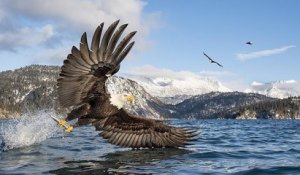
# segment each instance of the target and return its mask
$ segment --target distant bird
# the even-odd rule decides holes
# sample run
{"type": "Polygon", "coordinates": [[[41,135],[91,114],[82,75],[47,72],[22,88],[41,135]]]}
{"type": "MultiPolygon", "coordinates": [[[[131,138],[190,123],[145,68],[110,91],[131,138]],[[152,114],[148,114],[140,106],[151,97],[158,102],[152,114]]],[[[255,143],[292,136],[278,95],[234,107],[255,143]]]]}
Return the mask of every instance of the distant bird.
{"type": "Polygon", "coordinates": [[[209,59],[210,63],[214,63],[221,67],[224,67],[222,65],[210,58],[207,54],[203,52],[204,55],[209,59]]]}
{"type": "Polygon", "coordinates": [[[246,44],[250,45],[254,44],[250,41],[246,42],[246,44]]]}
{"type": "MultiPolygon", "coordinates": [[[[130,41],[136,32],[135,31],[128,34],[119,42],[118,42],[128,24],[123,24],[116,30],[119,20],[109,26],[101,40],[101,35],[103,27],[103,23],[98,26],[92,38],[90,49],[88,46],[86,32],[82,35],[79,50],[74,46],[64,63],[61,69],[60,76],[58,80],[58,100],[63,107],[72,107],[73,110],[68,114],[66,121],[78,119],[74,127],[91,124],[97,129],[95,130],[100,131],[100,135],[110,143],[124,147],[142,148],[181,147],[187,145],[190,141],[194,139],[197,134],[192,130],[182,127],[175,127],[169,126],[160,120],[156,120],[133,115],[123,108],[126,103],[132,105],[134,98],[131,94],[112,94],[108,93],[108,88],[105,84],[109,76],[116,74],[120,68],[120,64],[129,52],[135,43],[130,41]]],[[[73,129],[67,125],[65,120],[57,121],[60,125],[65,127],[69,133],[73,129]]]]}

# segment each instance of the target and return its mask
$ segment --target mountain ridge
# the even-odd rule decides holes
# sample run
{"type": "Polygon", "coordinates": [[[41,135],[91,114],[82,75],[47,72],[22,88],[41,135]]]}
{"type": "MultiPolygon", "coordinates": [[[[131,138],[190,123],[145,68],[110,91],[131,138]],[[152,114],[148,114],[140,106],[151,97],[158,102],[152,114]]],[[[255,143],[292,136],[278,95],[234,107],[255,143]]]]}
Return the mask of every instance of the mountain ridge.
{"type": "MultiPolygon", "coordinates": [[[[173,117],[178,118],[229,118],[244,119],[261,118],[265,114],[270,116],[266,118],[274,118],[278,119],[289,118],[300,118],[300,105],[297,98],[285,100],[267,97],[267,96],[254,93],[232,92],[211,92],[199,95],[191,96],[187,95],[178,101],[180,102],[175,105],[163,103],[161,98],[154,96],[147,92],[145,88],[135,81],[123,77],[115,76],[111,76],[106,83],[109,92],[113,94],[118,93],[128,93],[132,94],[136,97],[134,104],[130,106],[126,106],[126,109],[133,114],[136,115],[158,119],[169,118],[173,117]],[[266,111],[262,110],[264,105],[266,111]]],[[[23,113],[29,111],[48,109],[54,109],[60,113],[66,113],[70,109],[61,108],[57,101],[56,82],[60,69],[58,66],[52,66],[32,65],[11,71],[0,72],[0,118],[19,116],[23,113]]],[[[180,95],[172,97],[171,101],[177,100],[182,97],[180,95]]]]}
{"type": "MultiPolygon", "coordinates": [[[[54,109],[59,112],[66,113],[68,109],[60,107],[57,98],[56,81],[59,76],[60,67],[54,66],[31,65],[12,71],[0,72],[0,81],[2,82],[0,85],[0,117],[4,118],[13,115],[18,116],[25,112],[30,111],[46,109],[54,109]]],[[[129,93],[135,96],[135,101],[133,105],[125,107],[128,111],[135,115],[158,119],[170,117],[170,111],[164,107],[167,106],[145,91],[143,87],[131,80],[116,76],[109,77],[106,83],[106,87],[111,94],[122,93],[129,93]]]]}

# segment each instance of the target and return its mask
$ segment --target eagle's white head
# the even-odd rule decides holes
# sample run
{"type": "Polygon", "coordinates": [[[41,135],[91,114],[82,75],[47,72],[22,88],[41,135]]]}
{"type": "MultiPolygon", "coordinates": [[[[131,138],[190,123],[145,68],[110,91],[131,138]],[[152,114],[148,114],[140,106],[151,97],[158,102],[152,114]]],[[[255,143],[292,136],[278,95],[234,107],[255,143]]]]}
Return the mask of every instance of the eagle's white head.
{"type": "Polygon", "coordinates": [[[134,102],[134,96],[129,94],[124,93],[122,94],[111,94],[110,103],[115,106],[119,109],[123,108],[125,104],[133,104],[134,102]]]}

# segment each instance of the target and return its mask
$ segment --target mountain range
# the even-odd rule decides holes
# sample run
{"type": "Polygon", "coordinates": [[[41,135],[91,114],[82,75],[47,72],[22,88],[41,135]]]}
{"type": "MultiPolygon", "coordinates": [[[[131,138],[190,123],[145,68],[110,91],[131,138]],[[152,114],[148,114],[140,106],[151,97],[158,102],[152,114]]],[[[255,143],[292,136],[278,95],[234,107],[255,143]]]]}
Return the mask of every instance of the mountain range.
{"type": "MultiPolygon", "coordinates": [[[[109,92],[113,94],[124,93],[129,93],[135,96],[135,101],[133,105],[125,107],[128,111],[136,115],[158,119],[174,117],[179,118],[247,118],[263,118],[266,113],[271,118],[300,118],[300,110],[298,102],[298,98],[279,99],[256,93],[234,92],[227,88],[219,82],[206,77],[187,77],[185,78],[171,77],[131,75],[126,75],[131,79],[114,76],[109,78],[106,85],[109,92]],[[260,110],[261,106],[265,106],[266,111],[260,110]]],[[[66,113],[70,109],[65,109],[60,107],[57,101],[56,82],[60,69],[58,66],[50,66],[33,65],[10,71],[0,72],[0,118],[7,117],[18,116],[24,112],[45,109],[54,109],[60,113],[66,113]]],[[[260,92],[266,92],[263,90],[273,86],[269,86],[260,84],[255,83],[251,85],[260,92]]],[[[284,85],[280,86],[274,83],[279,89],[283,89],[284,85]]],[[[295,82],[281,82],[281,84],[287,83],[289,85],[295,82]]],[[[298,95],[293,93],[284,93],[288,95],[298,95]]],[[[289,90],[292,88],[285,88],[284,90],[289,90]]]]}
{"type": "Polygon", "coordinates": [[[145,90],[163,102],[169,104],[176,104],[181,102],[193,96],[208,93],[213,91],[222,92],[229,92],[233,90],[231,90],[218,81],[208,77],[200,76],[195,77],[194,75],[189,76],[188,74],[184,76],[171,76],[167,74],[165,75],[149,75],[141,74],[143,75],[135,74],[126,74],[125,76],[135,81],[145,88],[145,90]]]}
{"type": "MultiPolygon", "coordinates": [[[[145,88],[145,90],[165,103],[172,104],[178,104],[184,100],[196,95],[200,95],[211,92],[232,92],[237,89],[231,89],[227,87],[209,74],[205,73],[194,73],[187,71],[174,71],[167,69],[159,69],[155,67],[151,66],[144,66],[144,67],[132,69],[133,70],[121,75],[127,78],[131,79],[137,82],[145,88]]],[[[249,87],[243,89],[239,88],[239,92],[252,93],[256,93],[268,96],[274,98],[279,98],[281,99],[296,96],[300,96],[300,83],[295,80],[282,80],[276,81],[263,83],[255,81],[248,86],[249,87]]]]}
{"type": "Polygon", "coordinates": [[[295,96],[300,96],[300,83],[295,80],[288,80],[286,81],[277,81],[265,83],[255,82],[252,83],[249,88],[245,90],[245,92],[249,92],[262,94],[270,97],[283,99],[284,98],[295,96]]]}

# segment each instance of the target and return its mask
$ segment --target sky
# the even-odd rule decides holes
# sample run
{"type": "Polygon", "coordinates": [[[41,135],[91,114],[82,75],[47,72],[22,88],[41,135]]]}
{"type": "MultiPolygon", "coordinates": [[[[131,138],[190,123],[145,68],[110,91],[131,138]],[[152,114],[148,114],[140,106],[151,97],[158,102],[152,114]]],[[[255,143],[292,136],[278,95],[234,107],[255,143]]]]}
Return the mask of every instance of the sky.
{"type": "Polygon", "coordinates": [[[232,89],[242,89],[253,82],[269,82],[281,80],[293,80],[300,81],[300,39],[299,35],[300,27],[300,0],[254,0],[250,1],[230,0],[153,0],[149,1],[133,0],[54,0],[50,1],[36,0],[0,0],[0,71],[11,70],[33,64],[61,65],[73,46],[78,46],[82,33],[87,32],[89,40],[94,30],[103,21],[107,27],[114,20],[121,19],[120,23],[129,23],[126,33],[135,30],[139,31],[135,37],[136,42],[132,51],[122,63],[121,74],[135,70],[168,70],[174,72],[189,72],[196,75],[203,75],[213,77],[232,89]],[[203,52],[222,64],[224,68],[209,63],[203,52]],[[251,41],[254,45],[246,45],[246,41],[251,41]]]}

